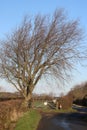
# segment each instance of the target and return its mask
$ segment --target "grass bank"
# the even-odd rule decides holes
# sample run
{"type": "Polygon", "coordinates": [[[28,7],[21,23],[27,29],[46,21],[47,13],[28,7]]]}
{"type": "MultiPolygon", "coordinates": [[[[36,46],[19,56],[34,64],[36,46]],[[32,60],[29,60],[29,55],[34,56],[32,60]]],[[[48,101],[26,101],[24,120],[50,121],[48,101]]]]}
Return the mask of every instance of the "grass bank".
{"type": "Polygon", "coordinates": [[[29,110],[29,111],[25,113],[23,117],[19,119],[14,130],[36,130],[39,122],[41,118],[41,116],[39,112],[35,110],[29,110]]]}
{"type": "Polygon", "coordinates": [[[59,110],[51,109],[43,109],[43,112],[52,113],[68,113],[73,112],[77,112],[77,110],[70,108],[68,109],[57,109],[59,110]]]}

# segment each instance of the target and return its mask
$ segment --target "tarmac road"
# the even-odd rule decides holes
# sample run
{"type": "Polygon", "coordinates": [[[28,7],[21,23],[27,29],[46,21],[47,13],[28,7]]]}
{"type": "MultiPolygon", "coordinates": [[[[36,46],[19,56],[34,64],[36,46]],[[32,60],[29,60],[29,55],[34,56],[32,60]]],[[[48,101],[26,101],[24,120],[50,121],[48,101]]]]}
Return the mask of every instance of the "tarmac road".
{"type": "Polygon", "coordinates": [[[44,114],[43,113],[42,118],[40,122],[37,130],[78,130],[76,129],[81,130],[87,130],[87,122],[85,122],[82,120],[86,117],[87,119],[87,113],[82,113],[76,112],[78,113],[73,113],[59,114],[54,115],[56,114],[44,114]]]}
{"type": "Polygon", "coordinates": [[[87,113],[87,107],[77,105],[73,104],[72,107],[74,109],[75,109],[80,112],[84,112],[87,113]]]}

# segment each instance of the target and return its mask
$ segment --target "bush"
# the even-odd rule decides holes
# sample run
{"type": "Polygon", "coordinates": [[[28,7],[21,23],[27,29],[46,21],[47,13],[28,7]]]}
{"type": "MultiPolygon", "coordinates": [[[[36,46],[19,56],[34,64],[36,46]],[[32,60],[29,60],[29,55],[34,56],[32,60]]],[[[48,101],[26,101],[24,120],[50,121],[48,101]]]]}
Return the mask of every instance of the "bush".
{"type": "Polygon", "coordinates": [[[73,96],[71,94],[67,94],[69,95],[64,96],[59,99],[59,103],[61,104],[63,109],[67,109],[72,107],[73,100],[73,96]]]}
{"type": "Polygon", "coordinates": [[[10,100],[12,101],[8,101],[0,102],[0,130],[2,130],[9,129],[11,121],[12,122],[16,122],[21,115],[22,114],[21,105],[21,100],[10,100]]]}

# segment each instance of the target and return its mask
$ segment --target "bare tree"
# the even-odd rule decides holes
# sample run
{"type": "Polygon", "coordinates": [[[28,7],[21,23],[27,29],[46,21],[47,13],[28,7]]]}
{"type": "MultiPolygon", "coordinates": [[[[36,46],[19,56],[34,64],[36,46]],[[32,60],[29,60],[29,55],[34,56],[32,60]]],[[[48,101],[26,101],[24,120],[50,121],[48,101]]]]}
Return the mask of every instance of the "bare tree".
{"type": "Polygon", "coordinates": [[[5,87],[4,89],[1,85],[0,87],[0,92],[5,92],[5,87]]]}
{"type": "Polygon", "coordinates": [[[55,77],[56,76],[60,81],[61,77],[64,81],[65,77],[67,77],[75,62],[79,61],[83,56],[81,45],[81,41],[83,37],[83,33],[79,25],[79,24],[78,20],[68,20],[64,12],[64,10],[56,10],[53,15],[53,16],[44,15],[44,16],[40,15],[36,15],[33,19],[29,17],[25,17],[21,25],[13,31],[11,35],[6,37],[1,43],[2,45],[0,48],[0,77],[4,78],[5,79],[14,85],[18,91],[20,91],[23,95],[27,103],[31,101],[32,96],[32,92],[36,85],[43,75],[50,75],[55,77]]]}

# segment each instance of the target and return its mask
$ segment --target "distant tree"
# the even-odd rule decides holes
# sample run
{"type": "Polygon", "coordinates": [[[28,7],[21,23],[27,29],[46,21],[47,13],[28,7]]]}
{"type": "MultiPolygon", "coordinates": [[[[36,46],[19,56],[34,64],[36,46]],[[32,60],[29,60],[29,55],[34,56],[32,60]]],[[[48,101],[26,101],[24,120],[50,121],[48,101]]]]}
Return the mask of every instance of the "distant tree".
{"type": "Polygon", "coordinates": [[[83,53],[80,53],[84,50],[83,49],[80,44],[83,37],[83,32],[80,27],[79,24],[78,20],[71,20],[67,18],[63,10],[59,9],[61,10],[56,10],[52,16],[45,15],[43,16],[39,14],[34,17],[33,19],[29,17],[25,17],[21,25],[18,27],[8,36],[2,42],[1,40],[0,53],[0,77],[4,78],[12,84],[13,84],[16,89],[22,93],[25,99],[25,104],[28,105],[31,101],[33,89],[34,89],[36,85],[43,75],[50,75],[57,78],[58,80],[63,79],[63,80],[70,76],[69,73],[73,67],[74,63],[79,61],[83,57],[83,53]]]}
{"type": "Polygon", "coordinates": [[[64,95],[64,93],[62,91],[60,94],[60,97],[63,97],[64,95]]]}
{"type": "Polygon", "coordinates": [[[2,90],[1,85],[0,87],[0,93],[2,90]]]}
{"type": "Polygon", "coordinates": [[[68,92],[67,96],[70,95],[73,97],[74,102],[76,102],[80,101],[81,102],[87,94],[87,82],[83,82],[81,83],[76,85],[68,92]]]}
{"type": "Polygon", "coordinates": [[[5,90],[1,85],[0,88],[0,92],[5,92],[5,90]]]}

